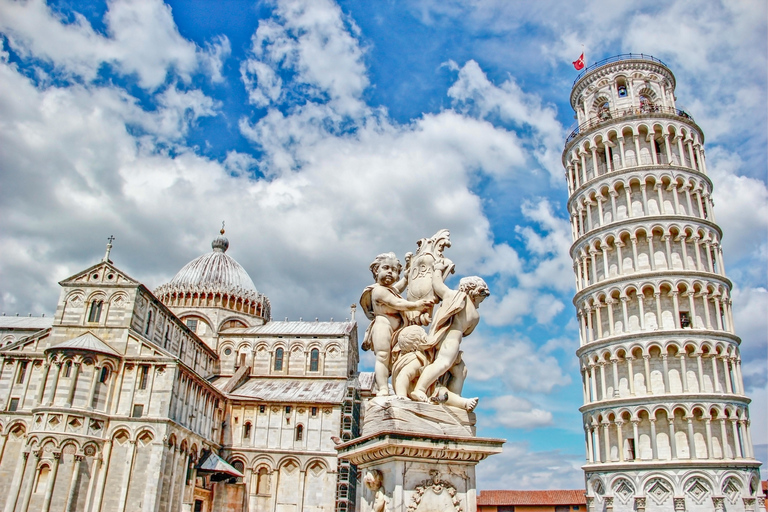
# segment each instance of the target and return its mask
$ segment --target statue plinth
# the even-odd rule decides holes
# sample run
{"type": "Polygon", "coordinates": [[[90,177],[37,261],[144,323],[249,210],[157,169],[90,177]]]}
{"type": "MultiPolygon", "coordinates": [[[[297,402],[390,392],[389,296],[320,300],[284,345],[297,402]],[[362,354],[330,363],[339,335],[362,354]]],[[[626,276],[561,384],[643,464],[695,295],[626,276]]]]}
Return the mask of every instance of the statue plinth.
{"type": "Polygon", "coordinates": [[[357,465],[366,485],[359,488],[358,512],[447,512],[451,511],[476,512],[476,488],[475,465],[488,456],[501,452],[504,440],[475,437],[475,414],[455,407],[399,399],[392,397],[376,397],[366,403],[364,428],[360,437],[337,446],[339,457],[357,465]]]}

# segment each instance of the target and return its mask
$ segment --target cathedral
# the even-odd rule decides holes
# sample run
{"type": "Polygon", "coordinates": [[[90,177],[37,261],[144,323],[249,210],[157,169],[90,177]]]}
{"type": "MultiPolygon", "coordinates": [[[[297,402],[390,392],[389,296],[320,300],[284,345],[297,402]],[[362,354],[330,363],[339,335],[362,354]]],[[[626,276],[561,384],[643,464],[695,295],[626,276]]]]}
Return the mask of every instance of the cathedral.
{"type": "Polygon", "coordinates": [[[222,230],[209,251],[185,265],[171,281],[152,291],[114,265],[110,258],[111,240],[101,262],[61,281],[61,295],[53,318],[1,317],[0,334],[0,504],[4,512],[51,511],[82,512],[175,511],[342,511],[354,509],[356,474],[354,466],[337,459],[335,445],[357,436],[361,414],[356,321],[272,321],[269,298],[258,292],[246,270],[226,253],[229,243],[222,230]]]}

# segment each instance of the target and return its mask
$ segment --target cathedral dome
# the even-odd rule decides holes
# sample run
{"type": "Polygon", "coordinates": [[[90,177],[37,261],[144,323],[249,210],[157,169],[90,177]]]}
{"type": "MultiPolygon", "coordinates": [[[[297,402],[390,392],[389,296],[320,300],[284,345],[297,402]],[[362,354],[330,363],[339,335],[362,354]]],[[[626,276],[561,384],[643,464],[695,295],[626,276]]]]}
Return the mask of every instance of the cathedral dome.
{"type": "Polygon", "coordinates": [[[221,235],[212,241],[212,252],[202,255],[186,264],[167,284],[162,285],[155,290],[155,295],[168,306],[180,306],[185,305],[222,307],[256,315],[269,320],[269,300],[258,292],[252,280],[245,269],[233,258],[226,254],[229,244],[222,228],[221,235]]]}
{"type": "Polygon", "coordinates": [[[235,259],[227,255],[226,251],[229,246],[229,242],[225,236],[219,236],[212,243],[212,252],[202,255],[186,264],[167,285],[188,289],[206,289],[214,288],[224,291],[237,292],[241,291],[258,293],[254,284],[247,272],[235,259]]]}

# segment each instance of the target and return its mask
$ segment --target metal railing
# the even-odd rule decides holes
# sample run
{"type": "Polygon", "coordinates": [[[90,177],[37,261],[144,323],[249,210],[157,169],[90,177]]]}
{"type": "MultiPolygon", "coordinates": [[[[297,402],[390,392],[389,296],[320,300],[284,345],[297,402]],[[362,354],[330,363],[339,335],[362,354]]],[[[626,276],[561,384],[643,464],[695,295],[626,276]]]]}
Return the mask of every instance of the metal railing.
{"type": "Polygon", "coordinates": [[[656,105],[643,105],[638,107],[632,106],[624,109],[606,110],[599,113],[585,122],[579,125],[570,133],[566,139],[565,146],[582,132],[602,125],[613,120],[630,116],[637,116],[658,113],[678,116],[694,122],[693,117],[683,110],[671,107],[667,107],[656,105]]]}
{"type": "Polygon", "coordinates": [[[622,54],[604,59],[589,66],[579,73],[573,83],[574,85],[587,73],[599,67],[609,63],[627,60],[649,60],[660,64],[668,68],[668,66],[662,61],[650,55],[629,53],[627,54],[622,54]]]}

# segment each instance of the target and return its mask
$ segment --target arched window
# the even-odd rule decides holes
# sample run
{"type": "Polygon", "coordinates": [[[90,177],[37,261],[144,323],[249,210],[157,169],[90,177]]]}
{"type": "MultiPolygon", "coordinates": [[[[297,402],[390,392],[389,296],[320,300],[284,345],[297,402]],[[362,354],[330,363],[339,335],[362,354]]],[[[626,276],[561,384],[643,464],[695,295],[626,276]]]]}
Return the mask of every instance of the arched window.
{"type": "Polygon", "coordinates": [[[319,349],[315,348],[311,350],[310,357],[310,371],[314,372],[318,371],[319,363],[319,349]]]}
{"type": "Polygon", "coordinates": [[[96,300],[91,303],[91,307],[89,313],[88,322],[98,322],[101,314],[103,302],[102,300],[96,300]]]}
{"type": "Polygon", "coordinates": [[[45,465],[40,467],[37,480],[35,487],[34,492],[37,493],[44,491],[46,487],[48,481],[50,470],[49,466],[45,465]]]}
{"type": "Polygon", "coordinates": [[[65,378],[69,378],[71,374],[72,366],[72,361],[67,361],[67,363],[65,365],[64,376],[65,378]]]}
{"type": "Polygon", "coordinates": [[[243,438],[245,439],[249,439],[251,435],[251,432],[252,426],[250,422],[246,422],[244,426],[243,438]]]}
{"type": "MultiPolygon", "coordinates": [[[[239,460],[237,460],[231,463],[232,467],[241,473],[244,473],[245,466],[243,462],[239,460]]],[[[242,477],[236,477],[236,483],[242,483],[242,477]]]]}
{"type": "Polygon", "coordinates": [[[99,378],[99,382],[103,384],[107,383],[108,380],[110,375],[110,371],[108,367],[104,366],[103,368],[102,366],[101,372],[99,378]]]}
{"type": "Polygon", "coordinates": [[[303,425],[300,424],[296,426],[295,435],[295,440],[298,441],[302,441],[303,439],[303,425]]]}
{"type": "Polygon", "coordinates": [[[274,370],[277,371],[282,371],[283,365],[283,360],[284,352],[283,348],[277,348],[275,352],[274,366],[274,370]]]}
{"type": "Polygon", "coordinates": [[[269,471],[266,467],[262,467],[258,469],[257,475],[257,486],[256,493],[262,495],[270,495],[270,480],[269,471]]]}

